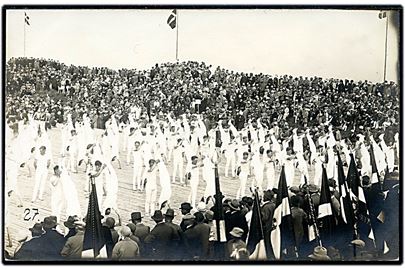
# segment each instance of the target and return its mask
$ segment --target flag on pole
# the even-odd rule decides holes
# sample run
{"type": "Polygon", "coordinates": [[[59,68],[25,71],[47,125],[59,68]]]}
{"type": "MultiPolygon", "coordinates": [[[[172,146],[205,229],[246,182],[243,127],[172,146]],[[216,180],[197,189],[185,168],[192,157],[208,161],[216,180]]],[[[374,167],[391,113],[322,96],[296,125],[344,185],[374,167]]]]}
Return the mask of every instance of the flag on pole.
{"type": "Polygon", "coordinates": [[[323,165],[322,166],[322,180],[321,185],[320,202],[318,210],[318,219],[320,219],[327,216],[331,216],[332,214],[331,198],[326,171],[323,165]]]}
{"type": "Polygon", "coordinates": [[[104,236],[102,230],[102,222],[101,224],[102,217],[99,209],[97,195],[96,191],[96,187],[94,183],[94,179],[92,179],[91,188],[91,192],[89,198],[88,211],[86,217],[86,227],[84,235],[83,245],[83,249],[82,258],[89,258],[106,257],[106,249],[104,236]]]}
{"type": "Polygon", "coordinates": [[[356,208],[354,212],[358,220],[358,230],[360,234],[360,237],[366,238],[366,236],[374,241],[375,239],[373,230],[371,226],[370,216],[368,210],[363,188],[361,184],[359,173],[356,166],[353,154],[350,154],[351,159],[348,173],[347,178],[347,182],[350,183],[350,191],[351,197],[353,202],[356,202],[356,208]]]}
{"type": "Polygon", "coordinates": [[[291,212],[286,179],[284,166],[282,166],[281,172],[278,185],[278,191],[276,203],[276,208],[274,212],[273,221],[273,229],[270,236],[271,238],[271,242],[275,258],[280,260],[282,253],[285,253],[286,249],[294,245],[294,237],[291,220],[291,212]]]}
{"type": "Polygon", "coordinates": [[[333,232],[335,228],[336,221],[335,216],[333,212],[332,206],[331,193],[329,187],[327,175],[326,170],[322,164],[322,176],[320,196],[320,202],[318,210],[318,217],[319,231],[320,237],[325,244],[330,244],[334,242],[333,236],[333,232]]]}
{"type": "Polygon", "coordinates": [[[337,155],[338,159],[337,168],[338,166],[338,183],[340,198],[340,208],[341,212],[340,215],[342,219],[342,220],[345,224],[352,225],[353,223],[353,210],[349,195],[344,173],[343,164],[340,155],[337,155]]]}
{"type": "Polygon", "coordinates": [[[29,20],[30,19],[28,15],[24,12],[25,18],[24,19],[26,24],[29,25],[30,25],[29,20]]]}
{"type": "Polygon", "coordinates": [[[249,258],[251,260],[266,260],[267,258],[266,249],[264,241],[264,235],[262,222],[259,201],[258,194],[256,189],[254,196],[254,205],[253,205],[250,229],[247,242],[247,246],[250,253],[251,254],[249,258]]]}
{"type": "Polygon", "coordinates": [[[387,15],[385,11],[380,11],[379,15],[379,19],[382,19],[387,17],[387,15]]]}
{"type": "Polygon", "coordinates": [[[175,8],[170,15],[167,20],[167,23],[171,28],[172,29],[176,28],[177,12],[175,8]]]}

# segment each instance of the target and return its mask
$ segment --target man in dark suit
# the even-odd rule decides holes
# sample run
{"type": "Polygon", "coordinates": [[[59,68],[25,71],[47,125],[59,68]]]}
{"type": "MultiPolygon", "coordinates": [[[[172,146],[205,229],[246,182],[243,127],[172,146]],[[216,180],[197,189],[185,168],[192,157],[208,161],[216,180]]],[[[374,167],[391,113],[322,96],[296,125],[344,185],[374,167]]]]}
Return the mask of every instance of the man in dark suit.
{"type": "Polygon", "coordinates": [[[239,201],[235,199],[228,202],[228,204],[230,211],[225,213],[224,217],[225,223],[225,227],[227,240],[233,239],[232,238],[230,234],[230,233],[234,227],[236,227],[241,228],[244,232],[244,233],[241,238],[244,242],[246,239],[248,231],[248,225],[245,216],[241,213],[239,203],[239,201]]]}
{"type": "Polygon", "coordinates": [[[195,220],[195,224],[191,215],[191,214],[186,215],[184,218],[186,224],[188,225],[184,233],[185,240],[186,246],[186,251],[189,255],[189,259],[193,258],[194,259],[202,259],[207,258],[208,254],[208,250],[210,230],[210,226],[204,223],[205,217],[200,211],[194,214],[195,220]]]}
{"type": "Polygon", "coordinates": [[[42,223],[36,223],[33,227],[28,230],[30,230],[32,235],[32,239],[24,243],[14,256],[15,261],[16,260],[43,260],[42,236],[45,232],[42,227],[42,223]]]}
{"type": "Polygon", "coordinates": [[[42,244],[41,248],[42,250],[43,258],[47,260],[62,260],[61,251],[64,246],[65,242],[64,236],[56,230],[57,222],[55,217],[50,216],[45,218],[44,217],[43,226],[45,233],[42,237],[42,244]]]}
{"type": "Polygon", "coordinates": [[[268,190],[263,192],[263,202],[264,202],[261,208],[262,223],[264,232],[265,243],[268,255],[269,254],[273,254],[272,249],[272,247],[269,241],[270,241],[270,234],[272,230],[273,222],[273,217],[275,208],[274,197],[274,192],[270,190],[268,190]]]}
{"type": "Polygon", "coordinates": [[[165,260],[170,259],[170,249],[172,242],[176,237],[176,233],[174,229],[163,221],[163,215],[160,210],[156,210],[154,214],[151,218],[156,222],[155,226],[150,233],[150,234],[145,237],[145,243],[147,251],[151,259],[161,259],[165,260]]]}
{"type": "Polygon", "coordinates": [[[145,238],[150,232],[150,227],[143,224],[142,221],[142,217],[140,212],[135,212],[131,213],[131,220],[133,224],[134,224],[136,228],[135,227],[134,235],[140,239],[141,243],[144,243],[145,238]]]}
{"type": "Polygon", "coordinates": [[[300,200],[298,196],[294,194],[291,198],[291,213],[294,232],[295,239],[295,243],[298,250],[298,251],[304,236],[304,222],[307,218],[307,215],[301,207],[300,209],[300,200]]]}
{"type": "MultiPolygon", "coordinates": [[[[191,209],[193,208],[190,203],[186,202],[184,203],[182,203],[180,209],[183,216],[184,216],[190,213],[191,209]]],[[[185,232],[186,227],[183,220],[182,220],[180,224],[180,226],[183,232],[184,230],[185,232]]]]}
{"type": "Polygon", "coordinates": [[[175,217],[174,210],[172,209],[167,209],[166,214],[164,214],[165,223],[174,229],[175,233],[175,236],[172,243],[171,244],[171,253],[173,258],[176,259],[180,259],[184,257],[184,235],[183,231],[179,225],[174,223],[173,224],[174,215],[175,217]]]}

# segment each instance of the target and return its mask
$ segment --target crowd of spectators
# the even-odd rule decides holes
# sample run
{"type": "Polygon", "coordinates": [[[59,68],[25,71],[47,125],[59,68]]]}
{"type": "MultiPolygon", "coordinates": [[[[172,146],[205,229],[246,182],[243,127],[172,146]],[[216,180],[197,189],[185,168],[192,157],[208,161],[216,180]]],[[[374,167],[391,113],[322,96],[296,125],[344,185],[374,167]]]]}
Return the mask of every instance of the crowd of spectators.
{"type": "Polygon", "coordinates": [[[233,72],[219,67],[215,69],[207,64],[190,61],[186,62],[157,64],[148,71],[122,69],[117,71],[106,68],[93,68],[63,64],[57,61],[31,58],[12,58],[6,64],[6,117],[24,119],[30,111],[36,113],[36,118],[48,121],[50,126],[63,122],[65,113],[71,112],[73,120],[80,119],[82,114],[87,113],[93,121],[93,128],[104,128],[105,121],[114,113],[122,122],[127,121],[128,114],[134,105],[146,110],[149,116],[164,114],[171,112],[176,116],[186,114],[201,113],[206,121],[207,129],[212,128],[219,119],[233,119],[237,129],[241,129],[248,120],[254,120],[260,117],[262,122],[269,126],[276,121],[288,133],[293,128],[315,128],[329,120],[333,126],[344,131],[354,131],[359,128],[379,130],[388,126],[397,126],[399,122],[399,86],[393,82],[372,83],[366,80],[355,82],[351,80],[300,77],[271,75],[233,72]]]}

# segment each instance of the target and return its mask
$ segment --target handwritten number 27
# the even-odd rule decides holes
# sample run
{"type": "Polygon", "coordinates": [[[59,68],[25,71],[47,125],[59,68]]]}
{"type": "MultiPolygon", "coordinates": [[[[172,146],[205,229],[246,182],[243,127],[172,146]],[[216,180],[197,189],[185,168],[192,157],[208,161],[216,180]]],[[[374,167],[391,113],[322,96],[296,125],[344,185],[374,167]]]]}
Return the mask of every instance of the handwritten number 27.
{"type": "Polygon", "coordinates": [[[26,208],[24,211],[24,221],[36,220],[35,219],[35,217],[40,214],[39,213],[38,208],[31,208],[33,209],[26,208]]]}

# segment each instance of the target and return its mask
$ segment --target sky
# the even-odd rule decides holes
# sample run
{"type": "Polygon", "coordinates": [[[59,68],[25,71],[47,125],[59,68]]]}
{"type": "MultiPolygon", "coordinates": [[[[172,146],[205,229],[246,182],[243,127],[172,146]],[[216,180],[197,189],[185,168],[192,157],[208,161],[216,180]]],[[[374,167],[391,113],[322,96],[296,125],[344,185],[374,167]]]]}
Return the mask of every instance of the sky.
{"type": "MultiPolygon", "coordinates": [[[[382,81],[384,68],[385,19],[378,19],[379,10],[278,10],[264,9],[222,10],[218,9],[178,10],[178,29],[172,29],[165,23],[172,9],[140,10],[25,10],[30,18],[30,26],[25,25],[26,56],[55,59],[68,64],[92,66],[103,66],[115,69],[126,68],[149,69],[156,63],[175,62],[176,30],[178,30],[179,61],[192,60],[237,71],[277,75],[310,76],[359,80],[382,81]]],[[[6,58],[24,56],[24,10],[6,10],[6,58]]],[[[387,80],[397,81],[398,47],[398,33],[390,22],[388,29],[388,37],[387,80]]]]}

